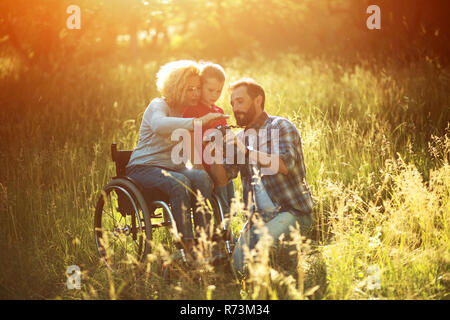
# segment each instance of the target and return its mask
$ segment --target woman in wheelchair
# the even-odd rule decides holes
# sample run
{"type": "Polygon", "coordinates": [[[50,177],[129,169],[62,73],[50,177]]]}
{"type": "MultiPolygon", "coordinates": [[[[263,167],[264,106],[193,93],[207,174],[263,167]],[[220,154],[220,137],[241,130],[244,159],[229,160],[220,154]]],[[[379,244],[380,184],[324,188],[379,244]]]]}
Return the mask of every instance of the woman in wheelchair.
{"type": "MultiPolygon", "coordinates": [[[[126,175],[136,181],[145,189],[157,189],[168,196],[174,220],[185,250],[189,252],[193,246],[194,238],[190,210],[195,205],[191,190],[195,193],[199,191],[204,198],[211,201],[212,195],[212,182],[207,172],[203,170],[185,168],[185,164],[175,164],[171,158],[171,150],[177,142],[171,141],[170,136],[175,129],[182,128],[192,131],[194,118],[183,118],[183,110],[187,107],[198,105],[201,92],[200,70],[198,65],[195,61],[182,60],[169,63],[161,67],[157,75],[157,88],[162,97],[153,99],[144,112],[137,146],[133,151],[126,167],[126,175]]],[[[200,228],[206,231],[210,230],[211,216],[193,212],[195,228],[200,228]]],[[[204,126],[227,116],[220,113],[211,113],[196,119],[201,121],[204,126]]]]}

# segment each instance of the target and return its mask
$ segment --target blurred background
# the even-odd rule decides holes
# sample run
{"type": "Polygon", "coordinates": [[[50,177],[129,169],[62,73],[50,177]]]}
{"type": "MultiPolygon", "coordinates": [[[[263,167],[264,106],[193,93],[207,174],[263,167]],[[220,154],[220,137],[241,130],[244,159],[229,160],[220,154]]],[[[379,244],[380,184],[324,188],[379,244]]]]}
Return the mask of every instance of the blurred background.
{"type": "MultiPolygon", "coordinates": [[[[440,0],[69,0],[0,0],[0,245],[0,298],[39,299],[69,298],[204,299],[210,293],[208,285],[215,282],[214,298],[296,299],[304,294],[303,289],[320,286],[313,299],[448,299],[450,290],[449,254],[450,198],[450,0],[440,0]],[[142,115],[151,100],[159,95],[155,85],[155,75],[161,65],[176,59],[208,60],[222,64],[227,74],[227,83],[249,75],[266,88],[266,111],[287,118],[295,124],[301,134],[309,183],[316,203],[312,238],[315,248],[324,255],[305,272],[304,285],[290,276],[297,272],[296,261],[284,279],[294,287],[288,290],[283,283],[267,275],[245,285],[230,279],[214,280],[217,274],[202,275],[203,282],[199,284],[190,278],[175,287],[156,281],[154,275],[145,280],[125,274],[106,274],[96,250],[93,234],[93,213],[99,193],[115,174],[109,146],[114,140],[120,149],[133,149],[137,142],[142,115]],[[83,273],[82,290],[67,290],[65,272],[68,265],[79,265],[83,273]],[[366,270],[376,264],[383,274],[381,289],[374,291],[365,285],[366,270]],[[368,30],[368,5],[378,5],[381,11],[381,29],[368,30]],[[81,16],[80,29],[67,29],[68,5],[78,5],[81,16]]],[[[229,93],[225,89],[218,103],[230,116],[229,93]]],[[[239,209],[233,227],[237,234],[245,219],[245,212],[239,209]]],[[[235,185],[239,197],[240,181],[236,178],[235,185]]]]}
{"type": "MultiPolygon", "coordinates": [[[[445,0],[420,1],[416,0],[382,0],[373,2],[368,0],[210,0],[116,0],[100,1],[80,0],[76,2],[65,0],[28,1],[24,0],[3,0],[0,5],[0,78],[8,85],[24,79],[62,79],[75,81],[85,72],[103,67],[108,70],[90,72],[104,75],[119,65],[142,69],[146,64],[148,72],[171,60],[186,58],[198,60],[210,60],[232,66],[232,60],[271,62],[286,59],[285,53],[301,57],[307,62],[317,59],[329,64],[327,68],[337,80],[352,68],[359,67],[379,78],[388,71],[408,70],[440,81],[449,79],[447,70],[450,59],[450,3],[445,0]],[[370,4],[377,4],[381,11],[381,29],[368,29],[366,22],[370,15],[366,11],[370,4]],[[67,24],[73,14],[66,11],[72,3],[80,7],[80,29],[68,29],[67,24]]],[[[433,122],[441,130],[447,126],[440,111],[444,106],[423,100],[414,108],[406,108],[399,116],[416,117],[414,123],[433,122]]],[[[4,107],[15,105],[11,98],[14,87],[0,92],[4,107]]],[[[16,89],[21,93],[25,87],[23,81],[16,89]]],[[[388,108],[389,117],[393,119],[398,117],[388,108]]],[[[154,80],[154,74],[148,78],[150,88],[154,80]]]]}
{"type": "Polygon", "coordinates": [[[352,61],[361,56],[375,56],[385,59],[393,59],[404,64],[427,56],[437,65],[444,67],[449,63],[450,23],[449,15],[450,3],[445,0],[422,1],[418,0],[258,0],[119,0],[98,1],[82,0],[73,1],[58,0],[3,0],[0,5],[0,49],[3,57],[14,57],[14,61],[23,69],[37,67],[46,72],[57,72],[72,64],[87,64],[115,57],[122,61],[148,60],[157,56],[178,55],[198,57],[204,59],[217,59],[250,53],[257,54],[290,50],[312,55],[333,55],[352,61]],[[381,30],[369,30],[365,24],[369,14],[365,11],[370,4],[377,4],[381,9],[381,30]],[[67,30],[66,21],[70,15],[65,11],[71,3],[81,7],[81,30],[67,30]]]}

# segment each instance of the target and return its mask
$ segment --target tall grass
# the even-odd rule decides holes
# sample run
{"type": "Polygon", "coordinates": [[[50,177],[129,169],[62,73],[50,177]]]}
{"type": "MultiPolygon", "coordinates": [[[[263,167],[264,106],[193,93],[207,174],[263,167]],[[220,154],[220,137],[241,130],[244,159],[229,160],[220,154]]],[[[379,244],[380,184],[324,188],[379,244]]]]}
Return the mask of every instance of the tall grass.
{"type": "MultiPolygon", "coordinates": [[[[140,120],[149,101],[157,95],[153,78],[161,62],[138,63],[127,66],[106,61],[83,67],[75,66],[55,76],[32,72],[23,75],[17,74],[7,60],[2,60],[1,112],[0,201],[0,298],[44,298],[255,299],[410,299],[448,299],[450,276],[449,227],[450,191],[449,144],[450,69],[437,69],[426,60],[415,63],[415,69],[401,68],[392,63],[362,61],[352,65],[321,58],[308,59],[299,55],[287,54],[274,57],[254,59],[238,58],[223,63],[230,82],[242,76],[252,76],[267,89],[267,113],[285,116],[297,126],[302,137],[309,183],[316,201],[311,239],[307,241],[297,232],[276,251],[269,251],[267,242],[261,241],[258,258],[251,260],[249,277],[241,282],[235,275],[205,267],[193,271],[179,270],[179,279],[166,284],[148,265],[134,265],[122,273],[110,273],[99,260],[93,236],[93,212],[98,193],[115,173],[108,149],[111,142],[116,141],[121,149],[132,149],[137,142],[140,120]],[[83,273],[81,290],[67,290],[65,269],[72,264],[79,265],[83,273]]],[[[237,200],[232,228],[237,232],[243,224],[245,212],[237,200]]],[[[230,115],[229,94],[225,91],[219,103],[230,115]]],[[[235,180],[236,189],[241,188],[240,181],[235,180]]]]}

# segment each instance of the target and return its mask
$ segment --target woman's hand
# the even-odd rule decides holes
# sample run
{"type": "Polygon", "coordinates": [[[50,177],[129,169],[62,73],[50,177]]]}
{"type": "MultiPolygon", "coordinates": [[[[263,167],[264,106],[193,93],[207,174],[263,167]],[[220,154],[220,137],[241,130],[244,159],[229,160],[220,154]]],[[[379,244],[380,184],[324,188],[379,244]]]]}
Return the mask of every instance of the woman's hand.
{"type": "Polygon", "coordinates": [[[226,119],[230,117],[230,116],[225,114],[219,113],[209,113],[199,118],[194,118],[194,122],[196,120],[200,120],[202,125],[203,126],[207,126],[212,122],[221,119],[226,119]]]}

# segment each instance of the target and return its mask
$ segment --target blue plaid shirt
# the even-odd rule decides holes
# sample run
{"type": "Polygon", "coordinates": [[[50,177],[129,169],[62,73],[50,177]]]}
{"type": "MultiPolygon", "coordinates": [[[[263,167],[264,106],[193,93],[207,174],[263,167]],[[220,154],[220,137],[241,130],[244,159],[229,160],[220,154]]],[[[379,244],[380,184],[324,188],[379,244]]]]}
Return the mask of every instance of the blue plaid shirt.
{"type": "MultiPolygon", "coordinates": [[[[306,215],[311,214],[314,204],[311,192],[306,179],[306,169],[303,155],[301,138],[294,124],[288,120],[284,118],[276,116],[270,116],[264,111],[251,127],[242,131],[237,134],[238,138],[243,139],[245,131],[252,128],[258,131],[263,130],[267,130],[267,150],[261,150],[255,149],[262,152],[271,153],[273,141],[272,130],[277,128],[279,141],[278,144],[279,148],[278,153],[281,157],[288,171],[287,176],[280,173],[269,175],[260,175],[262,183],[267,193],[274,204],[278,208],[277,212],[283,212],[287,211],[296,215],[306,215]]],[[[248,198],[249,194],[254,200],[254,189],[252,185],[252,176],[254,171],[252,167],[256,167],[257,172],[261,172],[261,166],[258,164],[249,164],[247,160],[245,164],[223,164],[229,178],[234,180],[240,171],[243,188],[243,199],[246,206],[249,204],[248,198]]],[[[252,211],[256,210],[254,205],[249,209],[252,211]]]]}

